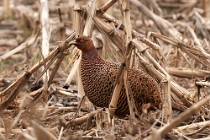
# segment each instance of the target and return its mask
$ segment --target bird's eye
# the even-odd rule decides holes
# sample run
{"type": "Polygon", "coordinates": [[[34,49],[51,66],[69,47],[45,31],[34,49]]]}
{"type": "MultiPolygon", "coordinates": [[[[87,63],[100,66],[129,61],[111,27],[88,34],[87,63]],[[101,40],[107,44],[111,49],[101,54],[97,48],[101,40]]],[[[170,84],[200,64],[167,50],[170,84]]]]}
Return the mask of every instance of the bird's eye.
{"type": "Polygon", "coordinates": [[[79,42],[81,43],[85,43],[85,40],[84,39],[80,39],[79,42]]]}

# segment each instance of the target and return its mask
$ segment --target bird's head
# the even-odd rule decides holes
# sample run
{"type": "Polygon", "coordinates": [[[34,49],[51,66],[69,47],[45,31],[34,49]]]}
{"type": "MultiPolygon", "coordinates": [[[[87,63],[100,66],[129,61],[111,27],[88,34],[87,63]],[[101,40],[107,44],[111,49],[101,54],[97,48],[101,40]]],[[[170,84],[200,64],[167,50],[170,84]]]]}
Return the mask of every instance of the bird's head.
{"type": "Polygon", "coordinates": [[[77,38],[73,41],[72,45],[73,44],[74,45],[83,52],[88,52],[92,50],[93,49],[95,49],[93,42],[89,37],[85,36],[81,36],[77,38]]]}

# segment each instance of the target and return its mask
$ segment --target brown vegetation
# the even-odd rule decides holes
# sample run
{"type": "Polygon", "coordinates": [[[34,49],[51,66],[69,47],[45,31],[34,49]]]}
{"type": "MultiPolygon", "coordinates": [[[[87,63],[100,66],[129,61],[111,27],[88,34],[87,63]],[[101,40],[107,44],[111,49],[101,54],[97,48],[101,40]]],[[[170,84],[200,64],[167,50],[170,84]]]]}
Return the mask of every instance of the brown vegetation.
{"type": "Polygon", "coordinates": [[[17,0],[13,1],[5,0],[0,2],[0,139],[88,139],[143,139],[147,140],[170,139],[210,139],[209,101],[210,97],[209,93],[210,55],[210,23],[209,0],[124,0],[92,0],[88,1],[82,0],[49,0],[47,6],[42,2],[48,2],[43,0],[38,1],[32,0],[17,0]],[[126,67],[121,67],[117,78],[118,83],[115,88],[109,108],[95,108],[84,95],[79,68],[81,59],[79,50],[70,43],[81,34],[91,36],[102,58],[108,61],[119,63],[124,63],[126,67]],[[160,83],[162,91],[163,110],[147,111],[148,105],[143,105],[141,117],[136,118],[133,111],[134,106],[129,90],[129,84],[127,80],[127,68],[140,69],[148,73],[160,83]],[[116,118],[113,114],[116,108],[120,90],[124,83],[131,115],[123,119],[116,118]]]}

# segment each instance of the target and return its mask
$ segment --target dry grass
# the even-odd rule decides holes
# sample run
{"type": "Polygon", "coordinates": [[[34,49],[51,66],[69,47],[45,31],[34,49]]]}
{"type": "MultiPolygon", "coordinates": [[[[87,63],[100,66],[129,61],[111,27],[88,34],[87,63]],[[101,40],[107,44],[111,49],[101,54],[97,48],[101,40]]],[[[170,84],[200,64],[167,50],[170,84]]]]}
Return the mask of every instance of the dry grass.
{"type": "Polygon", "coordinates": [[[50,0],[48,4],[49,10],[49,24],[48,31],[49,35],[50,53],[45,58],[41,53],[41,43],[43,39],[41,35],[40,7],[40,2],[33,0],[17,0],[13,3],[6,1],[0,3],[0,109],[0,139],[91,139],[143,139],[148,140],[169,139],[210,139],[209,106],[210,97],[209,93],[210,55],[210,22],[209,1],[205,0],[200,1],[194,0],[184,1],[172,0],[168,1],[162,0],[127,0],[93,1],[78,0],[74,1],[60,0],[50,0]],[[79,68],[81,52],[70,44],[75,37],[82,34],[92,37],[99,53],[105,60],[125,64],[125,67],[121,67],[118,79],[119,83],[115,88],[110,108],[96,108],[85,98],[81,101],[84,94],[79,68]],[[162,110],[147,112],[147,104],[143,109],[144,114],[137,119],[134,115],[133,105],[126,74],[127,68],[142,69],[158,80],[162,89],[164,103],[162,110]],[[130,116],[121,120],[113,116],[117,103],[119,92],[123,84],[126,85],[126,93],[129,98],[130,116]],[[48,69],[49,77],[43,83],[42,78],[48,69]],[[69,88],[64,90],[63,85],[69,88]]]}

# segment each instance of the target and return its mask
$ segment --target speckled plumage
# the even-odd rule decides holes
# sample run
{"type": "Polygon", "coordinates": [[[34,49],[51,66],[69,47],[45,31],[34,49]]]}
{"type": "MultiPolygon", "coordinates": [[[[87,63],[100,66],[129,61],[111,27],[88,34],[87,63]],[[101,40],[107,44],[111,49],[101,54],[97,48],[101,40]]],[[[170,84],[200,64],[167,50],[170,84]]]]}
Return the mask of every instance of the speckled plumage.
{"type": "MultiPolygon", "coordinates": [[[[75,44],[82,52],[81,72],[82,76],[82,80],[85,94],[93,104],[99,107],[108,107],[111,100],[114,88],[115,79],[120,66],[116,64],[105,61],[99,57],[95,48],[92,41],[87,36],[83,36],[76,39],[75,44]]],[[[161,92],[160,88],[158,84],[151,76],[140,70],[128,69],[128,80],[129,80],[133,95],[135,104],[140,113],[142,109],[142,104],[147,103],[151,103],[152,107],[159,108],[162,102],[161,97],[161,92]]],[[[129,111],[126,94],[124,85],[121,90],[116,112],[115,111],[115,115],[120,116],[124,116],[129,113],[129,111]]]]}

